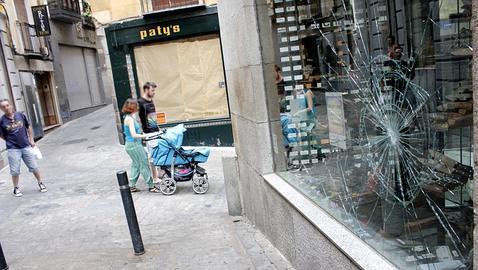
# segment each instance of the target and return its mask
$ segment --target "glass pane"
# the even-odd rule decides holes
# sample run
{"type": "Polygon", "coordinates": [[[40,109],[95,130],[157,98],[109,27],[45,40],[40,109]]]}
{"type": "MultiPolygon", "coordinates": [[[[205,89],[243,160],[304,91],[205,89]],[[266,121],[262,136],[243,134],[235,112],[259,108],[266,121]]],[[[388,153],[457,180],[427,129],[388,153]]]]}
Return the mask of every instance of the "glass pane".
{"type": "Polygon", "coordinates": [[[402,269],[472,269],[473,227],[473,205],[471,193],[473,189],[472,101],[471,1],[445,0],[378,1],[332,0],[272,0],[270,7],[271,20],[276,44],[276,80],[280,102],[283,144],[287,154],[288,170],[280,173],[283,178],[315,202],[362,239],[402,269]]]}

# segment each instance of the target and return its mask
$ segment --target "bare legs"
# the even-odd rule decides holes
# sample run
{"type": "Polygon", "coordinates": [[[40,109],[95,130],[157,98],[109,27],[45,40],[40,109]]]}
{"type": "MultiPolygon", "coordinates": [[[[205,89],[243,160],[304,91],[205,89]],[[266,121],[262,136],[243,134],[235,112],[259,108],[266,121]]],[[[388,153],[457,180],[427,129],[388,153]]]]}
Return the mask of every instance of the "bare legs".
{"type": "MultiPolygon", "coordinates": [[[[19,180],[20,176],[18,175],[16,176],[12,176],[12,180],[13,184],[14,187],[18,187],[19,183],[19,180]]],[[[34,172],[33,173],[38,183],[41,183],[42,182],[41,177],[40,171],[38,170],[34,172]]]]}
{"type": "Polygon", "coordinates": [[[150,168],[151,166],[153,180],[156,181],[158,178],[158,171],[156,167],[151,163],[150,164],[150,168]]]}
{"type": "Polygon", "coordinates": [[[14,187],[18,187],[19,181],[19,176],[12,176],[12,179],[14,187]]]}
{"type": "Polygon", "coordinates": [[[36,171],[32,173],[34,174],[34,175],[37,180],[38,183],[41,183],[42,182],[41,175],[39,170],[36,171]]]}

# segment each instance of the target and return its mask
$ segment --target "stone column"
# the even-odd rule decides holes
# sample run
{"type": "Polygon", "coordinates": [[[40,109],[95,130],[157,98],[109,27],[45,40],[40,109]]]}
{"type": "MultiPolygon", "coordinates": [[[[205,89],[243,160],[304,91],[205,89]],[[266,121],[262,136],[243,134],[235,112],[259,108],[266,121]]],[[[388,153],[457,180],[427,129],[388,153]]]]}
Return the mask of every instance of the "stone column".
{"type": "Polygon", "coordinates": [[[249,0],[245,1],[229,0],[223,0],[218,2],[218,9],[224,58],[224,62],[228,84],[229,99],[234,130],[236,148],[238,156],[245,161],[259,173],[264,174],[275,172],[275,167],[279,161],[274,160],[279,151],[279,147],[273,137],[277,135],[272,131],[279,121],[279,112],[278,97],[275,85],[274,60],[274,52],[270,24],[267,15],[267,5],[265,0],[249,0]],[[262,16],[263,12],[266,16],[262,16]]]}
{"type": "Polygon", "coordinates": [[[262,175],[285,169],[285,156],[282,147],[279,106],[277,90],[275,85],[274,54],[270,21],[268,14],[268,5],[266,0],[220,0],[218,4],[218,10],[225,67],[235,145],[237,155],[238,175],[231,175],[231,171],[225,171],[226,187],[238,186],[241,194],[242,208],[243,213],[256,225],[261,229],[265,229],[265,214],[267,207],[264,203],[264,181],[262,175]],[[239,181],[239,185],[231,184],[226,181],[239,181]]]}

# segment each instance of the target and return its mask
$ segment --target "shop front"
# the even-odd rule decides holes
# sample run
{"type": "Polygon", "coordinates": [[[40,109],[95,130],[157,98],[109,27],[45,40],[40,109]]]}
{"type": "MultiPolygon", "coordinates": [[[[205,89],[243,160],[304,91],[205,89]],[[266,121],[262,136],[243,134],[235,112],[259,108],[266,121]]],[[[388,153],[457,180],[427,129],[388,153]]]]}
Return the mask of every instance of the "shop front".
{"type": "Polygon", "coordinates": [[[213,7],[200,6],[190,8],[146,14],[142,18],[110,25],[106,30],[115,85],[117,104],[119,108],[128,97],[139,97],[142,92],[142,85],[148,82],[155,82],[158,86],[154,100],[157,113],[157,121],[163,127],[184,123],[189,130],[186,135],[184,144],[195,145],[208,145],[223,146],[232,145],[232,136],[222,55],[217,16],[217,9],[213,7]]]}
{"type": "MultiPolygon", "coordinates": [[[[349,264],[362,269],[473,269],[474,217],[473,77],[472,8],[471,1],[403,1],[269,0],[257,5],[253,11],[258,18],[259,40],[262,46],[261,64],[265,74],[264,85],[267,95],[263,102],[276,107],[268,111],[271,149],[261,154],[271,156],[271,168],[263,169],[257,182],[239,183],[242,212],[263,230],[296,267],[307,269],[326,269],[310,267],[300,256],[321,258],[317,264],[333,266],[327,251],[309,248],[333,244],[337,257],[335,269],[343,269],[349,264]],[[325,218],[314,222],[314,216],[322,213],[333,221],[328,225],[325,218]],[[311,243],[307,238],[306,234],[321,243],[311,243]],[[357,243],[367,245],[362,251],[357,249],[357,243]],[[257,207],[256,196],[265,197],[257,207]],[[313,205],[317,210],[304,209],[304,205],[313,205]],[[285,220],[277,227],[275,219],[285,220]],[[298,224],[305,218],[308,226],[298,224]],[[340,236],[331,229],[345,232],[340,236]],[[349,241],[341,239],[345,235],[350,235],[349,241]],[[289,232],[291,236],[277,236],[289,232]],[[311,226],[317,233],[307,230],[311,226]]],[[[247,169],[256,166],[249,161],[247,151],[236,146],[238,173],[235,177],[243,181],[253,173],[247,169]]],[[[243,114],[239,108],[232,113],[243,114]]],[[[239,138],[246,135],[237,130],[239,138]]],[[[232,12],[224,5],[225,13],[232,12]]]]}

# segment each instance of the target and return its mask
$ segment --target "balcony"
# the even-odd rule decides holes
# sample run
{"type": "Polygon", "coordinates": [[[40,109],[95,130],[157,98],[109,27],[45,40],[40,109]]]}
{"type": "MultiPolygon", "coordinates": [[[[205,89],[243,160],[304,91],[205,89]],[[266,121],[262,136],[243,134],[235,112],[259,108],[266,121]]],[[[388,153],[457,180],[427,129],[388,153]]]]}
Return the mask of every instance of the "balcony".
{"type": "Polygon", "coordinates": [[[95,28],[95,24],[92,15],[92,10],[90,5],[87,1],[83,0],[82,3],[82,17],[83,27],[87,29],[94,30],[95,28]]]}
{"type": "Polygon", "coordinates": [[[77,23],[82,21],[82,17],[80,5],[80,0],[48,0],[48,6],[51,19],[61,21],[67,23],[77,23]]]}
{"type": "Polygon", "coordinates": [[[180,9],[191,9],[205,7],[205,0],[141,0],[141,3],[143,14],[147,14],[172,11],[180,9]]]}
{"type": "Polygon", "coordinates": [[[82,23],[84,28],[92,30],[95,30],[95,24],[93,18],[94,17],[88,16],[83,16],[82,19],[82,23]]]}
{"type": "Polygon", "coordinates": [[[36,36],[36,34],[34,26],[27,23],[18,23],[17,26],[19,28],[21,35],[21,41],[23,45],[24,55],[30,58],[49,59],[50,54],[50,50],[47,41],[45,37],[40,37],[36,36]]]}

